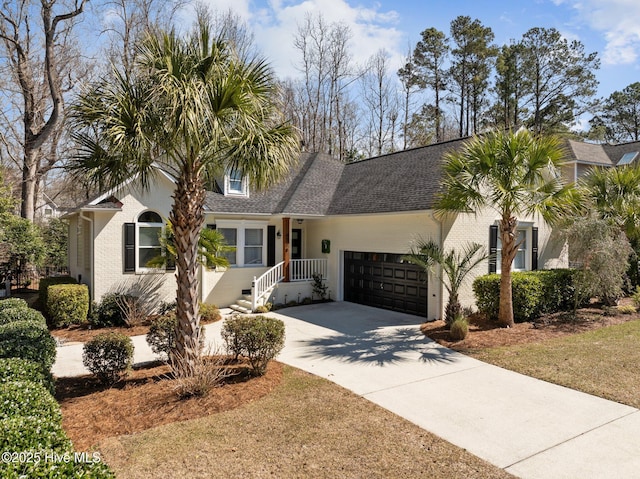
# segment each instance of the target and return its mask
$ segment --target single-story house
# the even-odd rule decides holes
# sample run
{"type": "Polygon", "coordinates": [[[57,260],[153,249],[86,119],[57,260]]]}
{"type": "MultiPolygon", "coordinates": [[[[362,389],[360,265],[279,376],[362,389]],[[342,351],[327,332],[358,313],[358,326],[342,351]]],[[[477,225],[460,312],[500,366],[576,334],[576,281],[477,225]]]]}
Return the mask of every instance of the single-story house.
{"type": "MultiPolygon", "coordinates": [[[[479,242],[489,250],[500,248],[497,232],[498,214],[489,210],[442,219],[434,214],[434,200],[441,183],[443,154],[463,144],[460,139],[385,155],[345,165],[323,153],[303,153],[298,164],[283,181],[264,191],[252,191],[244,178],[232,172],[219,179],[206,195],[205,226],[221,232],[235,251],[227,256],[232,266],[225,269],[200,269],[200,297],[203,302],[249,310],[264,302],[281,303],[300,302],[313,296],[312,275],[321,274],[331,300],[355,302],[415,314],[432,320],[442,317],[447,295],[439,281],[403,259],[415,238],[434,239],[446,249],[461,247],[465,242],[479,242]]],[[[160,172],[153,187],[145,192],[137,188],[133,180],[88,202],[65,216],[69,222],[69,267],[72,275],[89,286],[91,297],[97,301],[116,285],[144,280],[149,274],[163,281],[161,293],[168,301],[175,297],[175,272],[146,268],[146,261],[161,251],[158,236],[170,213],[174,183],[172,176],[160,172]]],[[[568,259],[565,245],[554,237],[551,229],[540,217],[521,218],[518,227],[523,240],[513,268],[523,270],[566,267],[568,259]]],[[[607,163],[614,166],[633,150],[568,141],[571,164],[563,173],[572,181],[581,175],[584,165],[607,163]]],[[[469,283],[460,294],[462,305],[473,306],[474,300],[469,283]]],[[[496,270],[495,262],[486,261],[477,267],[477,276],[496,270]]]]}

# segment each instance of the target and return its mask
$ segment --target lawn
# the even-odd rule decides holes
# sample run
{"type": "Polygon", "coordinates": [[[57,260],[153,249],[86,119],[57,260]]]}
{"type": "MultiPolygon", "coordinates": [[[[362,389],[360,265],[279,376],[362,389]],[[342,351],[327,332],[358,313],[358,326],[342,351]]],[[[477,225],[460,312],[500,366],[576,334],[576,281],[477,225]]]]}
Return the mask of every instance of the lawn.
{"type": "Polygon", "coordinates": [[[134,478],[260,478],[264,477],[291,478],[406,478],[429,477],[464,478],[505,478],[513,476],[362,398],[328,381],[284,365],[282,382],[270,394],[234,409],[192,420],[165,425],[134,434],[103,439],[97,446],[102,455],[119,477],[134,478]]]}
{"type": "Polygon", "coordinates": [[[559,337],[535,343],[489,348],[468,350],[466,353],[480,360],[547,381],[635,407],[640,409],[640,323],[639,319],[586,332],[559,337]]]}

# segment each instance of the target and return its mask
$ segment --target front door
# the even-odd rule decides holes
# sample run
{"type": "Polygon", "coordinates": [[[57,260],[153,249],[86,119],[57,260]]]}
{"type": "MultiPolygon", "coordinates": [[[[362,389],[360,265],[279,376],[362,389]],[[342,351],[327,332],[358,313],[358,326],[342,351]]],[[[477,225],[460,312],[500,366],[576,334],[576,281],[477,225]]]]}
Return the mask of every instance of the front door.
{"type": "Polygon", "coordinates": [[[302,259],[302,229],[292,229],[291,240],[291,259],[302,259]]]}

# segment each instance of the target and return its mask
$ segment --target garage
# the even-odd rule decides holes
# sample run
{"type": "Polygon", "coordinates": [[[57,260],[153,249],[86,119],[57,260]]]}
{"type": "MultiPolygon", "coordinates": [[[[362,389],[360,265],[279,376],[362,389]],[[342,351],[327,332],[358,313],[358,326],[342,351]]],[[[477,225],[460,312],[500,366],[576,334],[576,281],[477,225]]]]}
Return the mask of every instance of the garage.
{"type": "Polygon", "coordinates": [[[401,261],[403,255],[397,254],[348,251],[344,253],[344,300],[365,305],[397,311],[427,317],[427,289],[426,274],[421,267],[401,261]]]}

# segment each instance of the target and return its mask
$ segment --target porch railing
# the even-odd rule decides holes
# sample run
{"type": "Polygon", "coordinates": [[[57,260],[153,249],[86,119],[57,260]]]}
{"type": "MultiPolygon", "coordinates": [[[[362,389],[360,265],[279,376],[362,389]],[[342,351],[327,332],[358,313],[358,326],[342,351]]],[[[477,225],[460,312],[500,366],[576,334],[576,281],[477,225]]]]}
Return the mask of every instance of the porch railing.
{"type": "MultiPolygon", "coordinates": [[[[323,279],[327,278],[327,259],[294,259],[289,262],[290,282],[312,281],[314,275],[320,275],[323,279]]],[[[260,300],[267,295],[276,284],[284,280],[284,262],[280,262],[258,278],[254,277],[252,287],[252,309],[255,310],[260,300]]]]}
{"type": "Polygon", "coordinates": [[[252,310],[256,309],[259,300],[264,296],[269,293],[273,286],[284,279],[284,262],[281,262],[276,265],[267,271],[258,278],[254,277],[252,288],[252,310]]]}
{"type": "Polygon", "coordinates": [[[299,281],[311,281],[314,274],[320,275],[323,278],[327,278],[327,259],[295,259],[290,261],[290,282],[299,281]]]}

